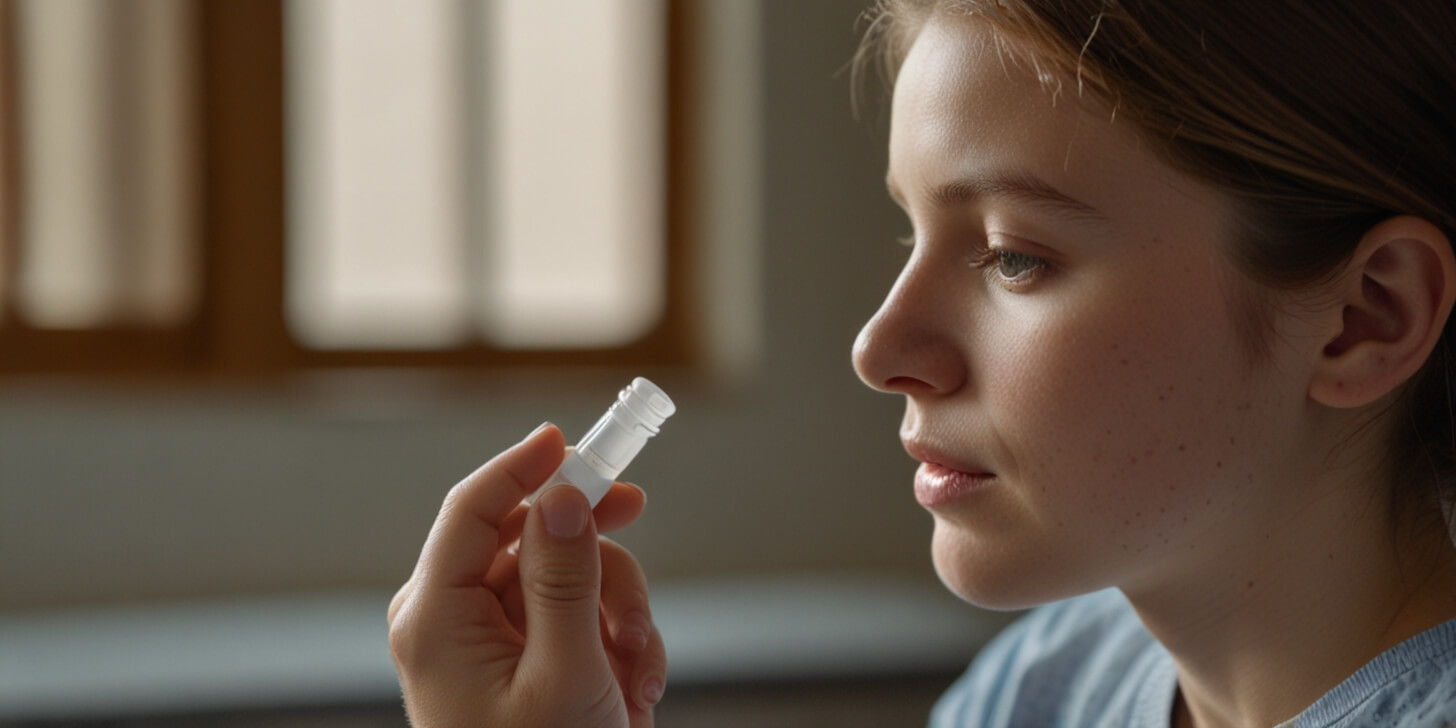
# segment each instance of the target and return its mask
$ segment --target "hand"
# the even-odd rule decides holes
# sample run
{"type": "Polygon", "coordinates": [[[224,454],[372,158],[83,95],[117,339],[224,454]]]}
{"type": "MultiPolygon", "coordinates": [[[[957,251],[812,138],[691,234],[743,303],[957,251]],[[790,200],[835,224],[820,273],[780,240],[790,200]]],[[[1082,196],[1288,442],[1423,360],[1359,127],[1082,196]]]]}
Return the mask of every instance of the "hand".
{"type": "Polygon", "coordinates": [[[403,688],[407,712],[414,728],[452,728],[457,726],[648,727],[664,686],[666,663],[663,641],[651,622],[645,575],[629,552],[596,533],[627,526],[640,515],[646,498],[637,487],[616,482],[592,514],[585,496],[570,486],[551,487],[529,507],[521,502],[553,473],[564,458],[565,444],[561,430],[547,424],[455,485],[445,500],[411,577],[394,597],[388,614],[390,647],[403,688]]]}

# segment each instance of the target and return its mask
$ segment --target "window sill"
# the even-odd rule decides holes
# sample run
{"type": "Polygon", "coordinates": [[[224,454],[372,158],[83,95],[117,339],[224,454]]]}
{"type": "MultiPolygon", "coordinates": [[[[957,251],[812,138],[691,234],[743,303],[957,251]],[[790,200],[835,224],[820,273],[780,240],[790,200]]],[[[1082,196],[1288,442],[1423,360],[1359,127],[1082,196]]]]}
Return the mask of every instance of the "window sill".
{"type": "MultiPolygon", "coordinates": [[[[0,721],[85,719],[394,702],[400,693],[385,641],[384,615],[390,594],[366,592],[0,614],[0,721]]],[[[742,683],[876,679],[956,672],[1005,623],[1005,617],[973,610],[933,585],[880,576],[727,579],[655,585],[654,616],[667,644],[671,685],[680,688],[742,683]]]]}

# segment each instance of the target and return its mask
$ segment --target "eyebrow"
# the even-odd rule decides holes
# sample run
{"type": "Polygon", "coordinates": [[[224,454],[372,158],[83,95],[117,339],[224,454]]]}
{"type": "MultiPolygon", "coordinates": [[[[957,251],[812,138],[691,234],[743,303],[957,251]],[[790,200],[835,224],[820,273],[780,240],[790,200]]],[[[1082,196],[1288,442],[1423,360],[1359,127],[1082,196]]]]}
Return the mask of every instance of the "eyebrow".
{"type": "MultiPolygon", "coordinates": [[[[931,188],[927,198],[938,208],[954,207],[985,199],[998,199],[1024,203],[1073,221],[1106,223],[1110,219],[1096,207],[1065,194],[1043,180],[1025,171],[1011,171],[985,176],[959,179],[931,188]]],[[[891,177],[887,177],[886,182],[889,196],[902,206],[906,207],[904,198],[891,177]]]]}

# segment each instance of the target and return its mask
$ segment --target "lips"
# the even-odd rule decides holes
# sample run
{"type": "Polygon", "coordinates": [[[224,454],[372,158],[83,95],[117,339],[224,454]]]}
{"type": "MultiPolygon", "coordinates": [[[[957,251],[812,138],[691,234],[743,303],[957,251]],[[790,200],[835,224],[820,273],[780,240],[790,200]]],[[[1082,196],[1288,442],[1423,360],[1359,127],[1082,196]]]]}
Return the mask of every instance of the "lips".
{"type": "Polygon", "coordinates": [[[995,480],[996,475],[975,464],[955,459],[920,443],[912,441],[904,441],[905,449],[911,456],[922,463],[915,475],[914,488],[917,501],[925,508],[932,509],[946,506],[990,485],[995,480]]]}
{"type": "Polygon", "coordinates": [[[997,476],[989,473],[973,473],[956,470],[932,463],[922,463],[916,473],[914,484],[915,495],[918,502],[927,509],[933,509],[945,506],[989,485],[997,476]]]}

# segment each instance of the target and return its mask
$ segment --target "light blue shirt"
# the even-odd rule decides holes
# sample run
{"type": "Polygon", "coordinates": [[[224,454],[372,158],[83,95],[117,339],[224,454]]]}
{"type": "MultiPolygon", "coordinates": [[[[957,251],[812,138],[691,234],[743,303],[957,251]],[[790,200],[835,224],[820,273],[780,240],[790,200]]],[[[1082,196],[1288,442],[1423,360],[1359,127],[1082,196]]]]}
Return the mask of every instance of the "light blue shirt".
{"type": "MultiPolygon", "coordinates": [[[[992,641],[934,707],[929,724],[934,728],[1111,728],[1168,728],[1177,689],[1176,669],[1170,654],[1147,632],[1120,591],[1108,590],[1035,609],[992,641]]],[[[1294,728],[1451,728],[1456,725],[1456,619],[1413,637],[1376,658],[1285,725],[1294,728]]]]}

